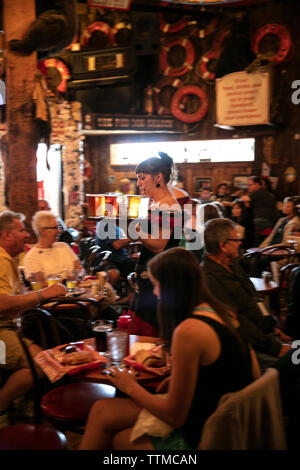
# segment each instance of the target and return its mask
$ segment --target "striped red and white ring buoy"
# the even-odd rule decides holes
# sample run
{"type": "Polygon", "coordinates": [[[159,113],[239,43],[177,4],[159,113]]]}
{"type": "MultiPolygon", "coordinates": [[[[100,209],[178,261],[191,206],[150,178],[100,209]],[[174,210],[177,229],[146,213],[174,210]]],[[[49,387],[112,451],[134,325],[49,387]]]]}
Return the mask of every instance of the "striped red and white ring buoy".
{"type": "Polygon", "coordinates": [[[214,32],[218,23],[218,21],[216,18],[212,18],[214,19],[211,19],[207,26],[204,28],[198,29],[194,32],[193,37],[202,39],[205,38],[214,32]]]}
{"type": "Polygon", "coordinates": [[[175,33],[181,30],[188,25],[188,20],[184,18],[182,18],[176,22],[174,23],[167,23],[163,14],[161,13],[159,14],[160,22],[160,31],[164,33],[175,33]]]}
{"type": "Polygon", "coordinates": [[[186,38],[179,37],[163,42],[162,48],[159,59],[160,63],[160,67],[164,75],[173,77],[177,77],[183,75],[189,71],[192,70],[195,59],[195,50],[193,45],[191,41],[186,38]],[[178,67],[172,67],[168,62],[168,54],[174,46],[181,46],[185,49],[186,55],[184,63],[178,67]]]}
{"type": "Polygon", "coordinates": [[[153,90],[154,92],[154,98],[155,112],[159,115],[167,114],[171,114],[171,110],[170,106],[163,106],[160,101],[160,94],[162,90],[166,87],[171,87],[175,89],[173,90],[176,90],[182,87],[184,83],[178,78],[166,77],[162,79],[155,85],[155,86],[153,90]]]}
{"type": "Polygon", "coordinates": [[[70,77],[70,73],[67,67],[64,62],[55,58],[48,58],[50,59],[45,59],[38,62],[38,68],[47,79],[47,69],[50,68],[56,68],[59,73],[60,73],[61,79],[60,83],[56,86],[56,90],[62,93],[65,93],[67,89],[67,81],[70,77]]]}
{"type": "Polygon", "coordinates": [[[90,38],[95,31],[102,31],[107,37],[109,45],[112,45],[112,41],[113,39],[111,30],[110,26],[107,23],[99,21],[101,22],[95,22],[89,25],[84,32],[81,38],[81,45],[83,46],[87,46],[89,42],[90,38]]]}
{"type": "Polygon", "coordinates": [[[222,29],[216,36],[213,41],[213,49],[217,51],[220,51],[222,48],[223,43],[226,38],[230,33],[230,29],[222,29]]]}
{"type": "Polygon", "coordinates": [[[207,93],[204,89],[193,85],[185,86],[181,88],[176,91],[172,98],[171,105],[171,111],[175,118],[185,123],[194,123],[199,121],[204,118],[208,110],[209,102],[207,93]],[[193,95],[199,98],[200,102],[200,105],[196,112],[190,114],[184,112],[181,108],[181,101],[189,95],[193,95]]]}
{"type": "Polygon", "coordinates": [[[113,44],[118,44],[118,42],[116,39],[116,37],[119,32],[120,31],[124,29],[125,30],[130,31],[132,30],[132,26],[130,23],[126,22],[120,22],[115,25],[114,26],[111,31],[112,41],[113,44]]]}
{"type": "Polygon", "coordinates": [[[226,37],[229,35],[230,31],[229,29],[224,29],[216,37],[213,42],[213,49],[203,54],[196,65],[195,70],[197,75],[201,78],[209,82],[215,81],[215,73],[208,70],[208,66],[211,61],[216,60],[220,57],[222,50],[222,45],[226,37]]]}
{"type": "Polygon", "coordinates": [[[208,65],[212,60],[216,60],[218,59],[220,55],[220,51],[211,50],[204,54],[199,60],[196,65],[195,70],[196,74],[201,78],[207,81],[214,81],[215,79],[215,73],[208,70],[208,65]]]}
{"type": "Polygon", "coordinates": [[[253,52],[258,55],[259,51],[259,45],[261,41],[266,35],[271,34],[278,36],[280,40],[280,44],[279,49],[276,54],[268,59],[270,62],[274,62],[275,65],[277,65],[284,60],[285,60],[291,48],[292,44],[291,36],[287,29],[283,25],[277,24],[268,24],[258,29],[258,30],[255,34],[253,44],[253,52]]]}

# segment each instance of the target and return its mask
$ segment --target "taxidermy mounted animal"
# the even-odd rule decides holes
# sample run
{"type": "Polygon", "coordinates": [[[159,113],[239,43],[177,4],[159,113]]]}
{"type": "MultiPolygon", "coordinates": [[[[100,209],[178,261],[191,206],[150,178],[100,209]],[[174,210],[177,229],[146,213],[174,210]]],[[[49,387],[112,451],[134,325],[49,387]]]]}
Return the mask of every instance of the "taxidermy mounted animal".
{"type": "Polygon", "coordinates": [[[20,40],[14,39],[9,42],[9,48],[14,52],[25,55],[29,55],[35,51],[38,51],[40,59],[53,56],[62,50],[71,43],[77,31],[77,21],[76,0],[69,0],[45,1],[41,0],[36,2],[37,16],[36,20],[33,22],[20,40]],[[48,7],[49,5],[50,9],[44,9],[48,7]]]}

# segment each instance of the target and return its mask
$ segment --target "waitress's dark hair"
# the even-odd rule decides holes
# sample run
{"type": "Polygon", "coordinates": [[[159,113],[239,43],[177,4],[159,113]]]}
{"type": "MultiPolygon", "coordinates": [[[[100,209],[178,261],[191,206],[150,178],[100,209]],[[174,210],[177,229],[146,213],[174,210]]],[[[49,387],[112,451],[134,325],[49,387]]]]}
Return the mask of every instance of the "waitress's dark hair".
{"type": "Polygon", "coordinates": [[[206,284],[202,269],[196,256],[188,250],[178,247],[168,249],[168,250],[157,255],[148,262],[148,268],[151,274],[160,284],[160,299],[158,305],[158,320],[161,339],[165,342],[167,348],[170,348],[173,331],[178,325],[192,314],[195,307],[201,303],[207,302],[210,306],[237,338],[243,350],[245,347],[239,335],[231,323],[230,318],[232,315],[227,307],[221,302],[213,297],[206,284]]]}
{"type": "Polygon", "coordinates": [[[173,167],[173,162],[172,158],[163,152],[159,152],[160,157],[152,157],[145,160],[138,164],[136,168],[136,174],[143,173],[154,175],[159,174],[157,173],[162,173],[164,180],[166,184],[170,181],[172,173],[173,167]]]}

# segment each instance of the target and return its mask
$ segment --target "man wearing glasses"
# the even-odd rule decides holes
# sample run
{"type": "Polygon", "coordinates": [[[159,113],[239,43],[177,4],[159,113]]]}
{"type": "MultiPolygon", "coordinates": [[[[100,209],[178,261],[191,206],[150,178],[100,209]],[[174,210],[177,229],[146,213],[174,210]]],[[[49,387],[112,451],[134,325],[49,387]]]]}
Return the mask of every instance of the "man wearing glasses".
{"type": "MultiPolygon", "coordinates": [[[[10,211],[0,213],[0,337],[1,345],[5,347],[4,361],[0,360],[0,382],[3,374],[8,376],[7,380],[0,386],[0,427],[10,424],[8,420],[8,407],[13,403],[15,399],[20,397],[30,390],[33,384],[31,371],[27,359],[16,334],[14,318],[20,311],[37,306],[43,301],[66,294],[64,285],[56,284],[40,290],[23,293],[20,286],[17,256],[24,251],[26,238],[30,237],[22,221],[26,218],[21,214],[10,211]]],[[[27,345],[32,356],[36,355],[41,349],[32,341],[25,338],[27,345]]]]}
{"type": "Polygon", "coordinates": [[[283,345],[281,340],[290,340],[280,330],[274,329],[275,321],[271,315],[265,316],[262,314],[258,304],[259,300],[257,294],[253,285],[245,272],[238,262],[240,242],[234,222],[228,219],[213,219],[205,225],[204,237],[205,247],[207,253],[203,262],[203,269],[208,286],[212,294],[218,299],[228,306],[237,314],[241,329],[250,344],[258,354],[258,358],[262,364],[269,363],[285,353],[289,348],[285,345],[283,345]],[[263,357],[263,354],[268,355],[268,357],[263,357]]]}
{"type": "Polygon", "coordinates": [[[57,241],[60,231],[56,217],[50,211],[37,211],[33,217],[32,222],[32,226],[37,238],[37,243],[26,255],[24,259],[24,269],[26,278],[30,278],[30,274],[42,272],[46,281],[48,275],[58,275],[65,280],[69,272],[74,272],[74,270],[81,270],[81,266],[80,261],[68,244],[57,241]]]}

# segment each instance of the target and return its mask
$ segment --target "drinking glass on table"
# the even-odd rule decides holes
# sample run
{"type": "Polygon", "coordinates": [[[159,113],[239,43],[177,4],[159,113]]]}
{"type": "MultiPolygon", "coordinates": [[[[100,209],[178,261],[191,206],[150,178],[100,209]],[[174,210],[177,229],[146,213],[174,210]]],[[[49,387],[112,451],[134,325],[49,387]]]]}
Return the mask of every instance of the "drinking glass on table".
{"type": "Polygon", "coordinates": [[[66,283],[67,291],[70,292],[75,291],[77,287],[78,281],[78,277],[76,272],[68,272],[66,278],[66,283]]]}
{"type": "Polygon", "coordinates": [[[113,365],[121,366],[123,360],[127,353],[128,339],[128,332],[119,330],[113,330],[108,332],[107,333],[108,352],[113,365]]]}
{"type": "Polygon", "coordinates": [[[98,282],[99,288],[99,293],[102,294],[103,294],[106,281],[107,281],[107,273],[105,271],[101,271],[97,273],[98,282]]]}
{"type": "Polygon", "coordinates": [[[61,276],[58,274],[49,274],[47,277],[47,281],[48,287],[52,286],[53,284],[61,282],[61,276]]]}
{"type": "Polygon", "coordinates": [[[92,327],[95,340],[96,350],[103,353],[106,353],[108,348],[107,345],[107,333],[113,330],[113,321],[111,320],[97,320],[93,322],[93,327],[92,327]]]}
{"type": "Polygon", "coordinates": [[[33,273],[30,273],[28,279],[31,285],[32,290],[36,291],[42,289],[44,284],[44,277],[42,272],[37,272],[33,273]]]}

